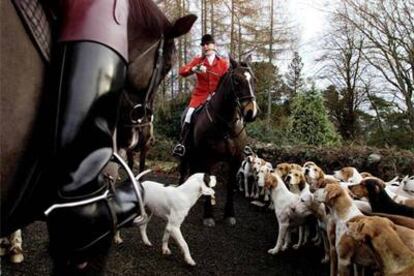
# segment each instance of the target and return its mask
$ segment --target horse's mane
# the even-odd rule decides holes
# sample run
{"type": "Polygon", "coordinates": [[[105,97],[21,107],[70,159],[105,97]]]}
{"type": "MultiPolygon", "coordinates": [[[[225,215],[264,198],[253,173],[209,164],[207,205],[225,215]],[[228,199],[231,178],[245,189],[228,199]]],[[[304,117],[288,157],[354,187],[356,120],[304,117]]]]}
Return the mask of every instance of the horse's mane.
{"type": "Polygon", "coordinates": [[[229,81],[231,76],[231,68],[229,68],[229,70],[220,78],[218,83],[217,86],[216,93],[222,90],[226,90],[224,88],[229,81]]]}
{"type": "Polygon", "coordinates": [[[130,11],[128,21],[128,25],[132,27],[129,31],[130,36],[132,31],[132,36],[128,39],[134,39],[138,35],[143,34],[148,37],[159,38],[163,32],[171,26],[170,22],[166,16],[154,2],[150,0],[129,0],[129,7],[130,11]],[[132,30],[138,30],[135,32],[132,30]]]}

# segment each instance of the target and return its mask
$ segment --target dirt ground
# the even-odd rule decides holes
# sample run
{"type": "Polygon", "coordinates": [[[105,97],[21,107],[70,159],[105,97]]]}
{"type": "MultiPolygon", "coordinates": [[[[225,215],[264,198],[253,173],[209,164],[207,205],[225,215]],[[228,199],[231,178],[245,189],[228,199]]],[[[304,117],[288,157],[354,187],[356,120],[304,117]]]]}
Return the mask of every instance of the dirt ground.
{"type": "MultiPolygon", "coordinates": [[[[107,264],[106,275],[274,275],[316,275],[320,276],[328,274],[328,265],[320,265],[323,249],[311,245],[307,245],[297,250],[292,249],[274,256],[266,252],[275,245],[277,230],[277,223],[274,212],[266,208],[260,208],[252,204],[238,192],[235,197],[235,204],[237,225],[233,227],[226,225],[223,220],[223,211],[225,191],[223,185],[219,183],[217,189],[216,224],[214,228],[203,227],[202,220],[203,203],[201,198],[190,212],[181,228],[183,235],[189,246],[193,258],[197,263],[196,267],[190,267],[186,265],[179,249],[172,240],[171,244],[172,255],[168,256],[161,255],[161,239],[165,223],[158,218],[153,217],[148,227],[148,235],[154,247],[146,247],[141,240],[138,228],[123,229],[121,233],[124,240],[122,245],[113,247],[107,264]]],[[[9,263],[7,259],[1,259],[1,275],[50,275],[52,264],[47,252],[47,231],[44,222],[35,222],[23,230],[25,261],[18,265],[9,263]]],[[[177,177],[158,174],[153,174],[146,178],[166,183],[178,183],[177,177]]]]}

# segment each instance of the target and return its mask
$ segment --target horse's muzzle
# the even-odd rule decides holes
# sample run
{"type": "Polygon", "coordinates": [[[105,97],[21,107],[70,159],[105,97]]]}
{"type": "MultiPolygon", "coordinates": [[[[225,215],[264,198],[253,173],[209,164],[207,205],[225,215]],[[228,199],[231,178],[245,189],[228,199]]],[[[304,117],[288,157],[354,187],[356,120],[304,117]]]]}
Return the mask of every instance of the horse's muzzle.
{"type": "Polygon", "coordinates": [[[244,106],[243,111],[243,116],[246,122],[253,122],[255,119],[257,115],[257,105],[256,101],[250,101],[244,106]]]}

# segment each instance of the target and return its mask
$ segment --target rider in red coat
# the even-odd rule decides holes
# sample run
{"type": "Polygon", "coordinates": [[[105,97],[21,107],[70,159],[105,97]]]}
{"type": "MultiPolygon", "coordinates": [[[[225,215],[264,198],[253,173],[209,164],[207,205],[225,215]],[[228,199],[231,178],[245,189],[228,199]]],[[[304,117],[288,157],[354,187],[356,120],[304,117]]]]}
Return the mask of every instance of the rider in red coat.
{"type": "Polygon", "coordinates": [[[195,73],[197,78],[196,84],[193,90],[189,105],[185,112],[185,119],[182,127],[180,143],[176,145],[172,153],[177,156],[184,156],[185,152],[185,147],[184,145],[189,132],[192,114],[197,107],[204,103],[214,94],[220,79],[227,71],[229,67],[229,64],[227,60],[217,55],[214,38],[209,34],[207,34],[202,37],[201,45],[203,53],[202,56],[197,56],[189,63],[180,68],[179,73],[181,76],[186,77],[195,73]]]}

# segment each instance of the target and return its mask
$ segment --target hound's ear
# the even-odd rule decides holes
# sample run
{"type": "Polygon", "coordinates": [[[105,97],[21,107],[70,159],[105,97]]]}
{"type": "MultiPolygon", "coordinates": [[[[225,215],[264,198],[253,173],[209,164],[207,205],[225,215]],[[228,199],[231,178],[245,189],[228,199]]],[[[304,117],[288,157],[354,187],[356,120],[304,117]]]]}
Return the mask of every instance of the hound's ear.
{"type": "Polygon", "coordinates": [[[303,173],[301,173],[300,176],[300,180],[299,185],[301,188],[302,190],[306,185],[306,181],[305,177],[303,173]]]}
{"type": "Polygon", "coordinates": [[[203,179],[204,182],[207,187],[210,187],[210,175],[207,173],[205,173],[203,179]]]}
{"type": "Polygon", "coordinates": [[[239,64],[237,62],[231,55],[229,55],[230,67],[232,69],[233,69],[237,68],[239,64]]]}
{"type": "Polygon", "coordinates": [[[364,221],[358,223],[358,231],[362,234],[364,241],[366,241],[375,237],[377,234],[375,230],[374,226],[371,221],[366,222],[364,221]]]}
{"type": "Polygon", "coordinates": [[[326,183],[324,178],[321,178],[317,180],[318,189],[319,188],[324,188],[326,187],[326,183]]]}
{"type": "Polygon", "coordinates": [[[363,230],[365,226],[365,223],[363,222],[354,222],[357,224],[357,228],[356,230],[361,233],[362,233],[363,230]]]}
{"type": "Polygon", "coordinates": [[[387,218],[383,218],[385,219],[387,224],[395,231],[397,230],[396,227],[396,225],[389,219],[387,218]]]}
{"type": "Polygon", "coordinates": [[[274,188],[275,186],[276,188],[277,182],[277,178],[271,174],[267,174],[265,177],[265,187],[269,188],[270,189],[274,188]]]}
{"type": "Polygon", "coordinates": [[[380,184],[378,180],[373,178],[373,179],[364,180],[362,181],[367,189],[373,191],[378,194],[380,191],[380,184]]]}
{"type": "Polygon", "coordinates": [[[341,190],[338,186],[338,188],[336,188],[328,190],[327,195],[327,200],[330,201],[331,201],[336,198],[341,194],[341,190]]]}

